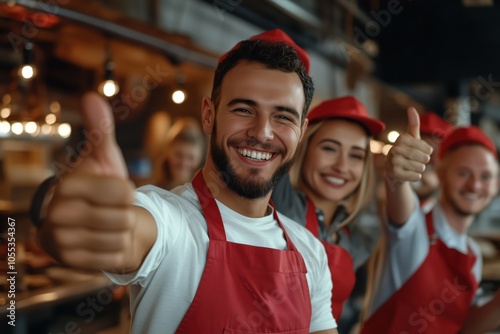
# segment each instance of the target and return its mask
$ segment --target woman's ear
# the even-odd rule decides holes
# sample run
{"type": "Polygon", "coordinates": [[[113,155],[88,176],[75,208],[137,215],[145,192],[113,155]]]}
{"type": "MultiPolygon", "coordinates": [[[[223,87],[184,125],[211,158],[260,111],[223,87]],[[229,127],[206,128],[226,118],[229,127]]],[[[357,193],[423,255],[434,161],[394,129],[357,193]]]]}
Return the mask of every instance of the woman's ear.
{"type": "Polygon", "coordinates": [[[206,135],[212,135],[213,130],[215,122],[215,107],[213,102],[210,97],[205,96],[202,101],[202,121],[203,131],[204,131],[206,135]]]}

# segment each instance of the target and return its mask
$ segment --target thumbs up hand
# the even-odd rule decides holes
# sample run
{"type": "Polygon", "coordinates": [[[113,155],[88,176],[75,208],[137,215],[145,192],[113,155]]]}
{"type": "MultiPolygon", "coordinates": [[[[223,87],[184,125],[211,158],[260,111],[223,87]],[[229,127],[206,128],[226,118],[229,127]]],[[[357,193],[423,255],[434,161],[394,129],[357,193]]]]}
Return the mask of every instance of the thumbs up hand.
{"type": "Polygon", "coordinates": [[[113,116],[108,104],[98,94],[90,93],[83,98],[83,113],[87,138],[86,146],[81,150],[81,155],[75,169],[63,176],[57,185],[47,209],[47,213],[40,227],[38,237],[43,248],[58,261],[73,267],[92,270],[96,269],[116,271],[126,270],[133,251],[133,234],[136,218],[132,204],[134,199],[134,189],[128,178],[127,168],[121,151],[115,140],[113,116]]]}
{"type": "Polygon", "coordinates": [[[82,165],[78,172],[92,173],[102,175],[113,176],[128,179],[128,174],[126,165],[122,153],[115,140],[115,126],[113,116],[108,103],[96,93],[88,93],[82,98],[83,117],[87,136],[91,138],[87,143],[90,147],[85,150],[86,154],[82,158],[82,165]]]}
{"type": "Polygon", "coordinates": [[[398,183],[408,181],[412,182],[420,180],[422,175],[425,170],[426,165],[430,160],[432,151],[432,147],[420,138],[420,120],[419,115],[415,108],[411,107],[407,110],[408,121],[408,125],[406,133],[400,135],[388,153],[385,167],[387,177],[398,183]]]}

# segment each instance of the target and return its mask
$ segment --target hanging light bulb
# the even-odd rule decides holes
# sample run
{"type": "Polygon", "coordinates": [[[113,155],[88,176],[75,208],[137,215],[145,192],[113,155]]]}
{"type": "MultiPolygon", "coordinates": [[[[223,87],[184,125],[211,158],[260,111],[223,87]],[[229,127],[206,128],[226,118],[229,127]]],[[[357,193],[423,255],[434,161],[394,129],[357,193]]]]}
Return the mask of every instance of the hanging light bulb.
{"type": "Polygon", "coordinates": [[[59,135],[63,138],[68,138],[71,134],[71,126],[67,123],[63,123],[59,125],[57,131],[59,135]]]}
{"type": "Polygon", "coordinates": [[[10,107],[3,107],[2,109],[1,107],[0,114],[0,118],[4,119],[9,117],[11,113],[11,111],[10,107]]]}
{"type": "Polygon", "coordinates": [[[119,92],[119,87],[115,80],[114,79],[114,73],[113,75],[114,67],[114,63],[110,60],[108,60],[105,65],[105,80],[100,84],[98,90],[99,88],[100,93],[106,96],[107,97],[111,97],[115,95],[119,92]]]}
{"type": "Polygon", "coordinates": [[[39,130],[38,124],[33,121],[31,121],[24,124],[24,132],[25,132],[31,135],[35,135],[39,130]]]}
{"type": "Polygon", "coordinates": [[[174,103],[179,104],[183,103],[185,101],[186,95],[184,91],[180,89],[176,89],[172,94],[172,99],[174,103]]]}
{"type": "Polygon", "coordinates": [[[11,125],[11,130],[14,134],[19,135],[23,133],[24,129],[23,124],[19,122],[16,122],[11,125]]]}
{"type": "Polygon", "coordinates": [[[5,121],[0,121],[0,134],[8,134],[10,131],[11,127],[9,122],[5,121]]]}
{"type": "Polygon", "coordinates": [[[50,125],[55,123],[57,118],[56,115],[55,115],[51,113],[52,114],[47,114],[45,118],[45,122],[50,125]]]}
{"type": "Polygon", "coordinates": [[[53,129],[52,125],[47,124],[43,124],[41,127],[41,133],[48,136],[49,135],[52,133],[53,129]]]}
{"type": "Polygon", "coordinates": [[[35,60],[35,56],[32,43],[26,43],[25,45],[24,43],[23,56],[23,63],[20,67],[18,71],[18,76],[26,80],[29,80],[33,78],[37,75],[37,69],[35,65],[34,64],[35,60]]]}
{"type": "Polygon", "coordinates": [[[400,134],[398,133],[400,132],[394,131],[390,131],[388,134],[387,139],[388,137],[389,142],[394,143],[396,141],[400,134]]]}
{"type": "Polygon", "coordinates": [[[184,89],[185,77],[182,73],[178,73],[175,78],[176,86],[177,84],[177,89],[173,92],[171,97],[173,102],[177,104],[182,104],[185,100],[187,96],[186,90],[184,89]]]}

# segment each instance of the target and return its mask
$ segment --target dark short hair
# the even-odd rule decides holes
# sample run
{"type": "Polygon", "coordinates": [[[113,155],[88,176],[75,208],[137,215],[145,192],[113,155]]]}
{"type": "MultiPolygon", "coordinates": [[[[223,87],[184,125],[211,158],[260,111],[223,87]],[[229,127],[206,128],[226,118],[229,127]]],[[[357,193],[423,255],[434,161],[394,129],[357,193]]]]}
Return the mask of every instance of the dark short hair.
{"type": "Polygon", "coordinates": [[[288,73],[295,72],[300,78],[303,88],[305,101],[302,113],[301,124],[305,120],[314,92],[314,87],[312,79],[307,73],[306,69],[297,54],[293,47],[283,42],[272,42],[261,40],[248,40],[240,42],[239,46],[228,53],[224,60],[220,62],[216,69],[214,79],[211,97],[216,109],[220,102],[220,93],[223,79],[227,73],[241,61],[244,60],[262,63],[268,68],[277,70],[288,73]]]}

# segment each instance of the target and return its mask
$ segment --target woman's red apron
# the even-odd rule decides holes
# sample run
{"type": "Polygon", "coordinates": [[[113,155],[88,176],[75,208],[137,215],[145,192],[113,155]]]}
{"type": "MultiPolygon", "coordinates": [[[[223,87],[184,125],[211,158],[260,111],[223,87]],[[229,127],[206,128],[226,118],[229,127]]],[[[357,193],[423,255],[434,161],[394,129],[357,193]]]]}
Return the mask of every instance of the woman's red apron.
{"type": "Polygon", "coordinates": [[[200,170],[193,180],[193,184],[207,221],[209,241],[206,264],[197,291],[191,304],[176,332],[183,333],[295,333],[305,334],[309,332],[311,317],[311,303],[306,274],[307,270],[303,259],[287,234],[274,209],[274,216],[282,230],[287,243],[287,250],[281,250],[227,242],[223,223],[216,203],[211,192],[207,187],[200,170]]]}
{"type": "MultiPolygon", "coordinates": [[[[332,296],[332,309],[334,317],[338,321],[340,318],[344,302],[348,299],[355,285],[355,273],[353,261],[351,255],[343,248],[337,245],[321,240],[324,246],[328,259],[328,264],[332,278],[333,285],[332,296]]],[[[307,206],[306,227],[311,233],[319,239],[319,225],[314,204],[308,197],[307,199],[307,206]]]]}
{"type": "Polygon", "coordinates": [[[464,254],[454,249],[448,247],[435,235],[432,212],[426,214],[426,223],[429,237],[431,243],[428,256],[417,270],[403,285],[400,289],[375,311],[363,325],[362,334],[382,333],[393,334],[427,333],[448,334],[457,334],[462,327],[478,285],[472,271],[476,258],[469,248],[469,254],[464,254]]]}

